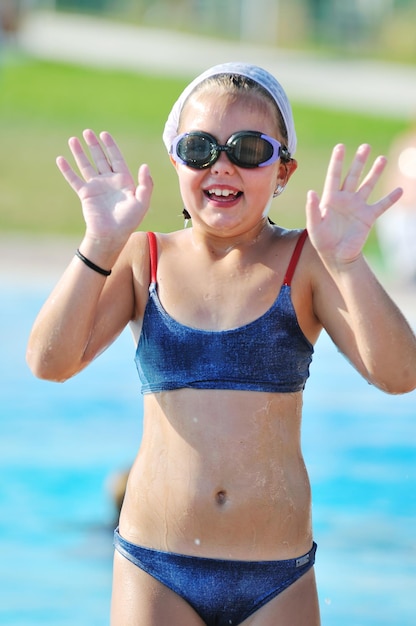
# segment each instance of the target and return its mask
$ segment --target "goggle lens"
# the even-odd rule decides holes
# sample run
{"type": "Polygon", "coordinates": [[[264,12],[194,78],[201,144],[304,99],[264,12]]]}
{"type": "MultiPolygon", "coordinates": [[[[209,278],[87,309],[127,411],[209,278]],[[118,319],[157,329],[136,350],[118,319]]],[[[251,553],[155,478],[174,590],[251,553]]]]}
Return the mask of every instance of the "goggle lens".
{"type": "Polygon", "coordinates": [[[254,131],[243,131],[233,134],[224,145],[220,145],[212,135],[201,131],[180,134],[173,142],[171,152],[176,161],[195,169],[207,168],[216,162],[222,151],[226,152],[230,161],[239,167],[246,168],[264,167],[277,161],[283,151],[280,142],[270,136],[254,131]]]}

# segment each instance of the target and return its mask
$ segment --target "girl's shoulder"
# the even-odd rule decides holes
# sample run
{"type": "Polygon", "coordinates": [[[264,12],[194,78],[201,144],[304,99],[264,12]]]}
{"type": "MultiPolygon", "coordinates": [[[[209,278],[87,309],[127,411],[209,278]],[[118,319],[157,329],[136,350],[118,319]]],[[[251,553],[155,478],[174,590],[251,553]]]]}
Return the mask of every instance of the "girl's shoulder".
{"type": "Polygon", "coordinates": [[[278,246],[282,250],[287,248],[288,250],[293,249],[296,245],[300,237],[305,238],[304,245],[305,245],[308,238],[304,228],[292,229],[283,228],[273,224],[273,245],[278,246]]]}

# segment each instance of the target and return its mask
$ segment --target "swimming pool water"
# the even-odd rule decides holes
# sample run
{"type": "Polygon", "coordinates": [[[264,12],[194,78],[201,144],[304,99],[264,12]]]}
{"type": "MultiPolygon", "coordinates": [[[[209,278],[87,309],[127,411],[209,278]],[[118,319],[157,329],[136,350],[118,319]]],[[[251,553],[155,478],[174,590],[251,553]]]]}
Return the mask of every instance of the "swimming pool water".
{"type": "MultiPolygon", "coordinates": [[[[34,284],[30,290],[7,284],[2,287],[1,325],[0,516],[0,623],[9,626],[104,626],[108,621],[111,588],[112,534],[115,512],[108,486],[109,476],[130,466],[141,436],[141,398],[133,358],[133,344],[128,331],[86,371],[62,385],[35,380],[25,365],[24,355],[29,328],[48,291],[34,284]]],[[[323,626],[414,626],[416,610],[416,541],[414,533],[416,518],[416,393],[398,397],[388,396],[366,384],[335,349],[325,335],[319,341],[305,395],[303,439],[305,457],[312,483],[315,537],[318,544],[316,571],[318,582],[323,626]]]]}

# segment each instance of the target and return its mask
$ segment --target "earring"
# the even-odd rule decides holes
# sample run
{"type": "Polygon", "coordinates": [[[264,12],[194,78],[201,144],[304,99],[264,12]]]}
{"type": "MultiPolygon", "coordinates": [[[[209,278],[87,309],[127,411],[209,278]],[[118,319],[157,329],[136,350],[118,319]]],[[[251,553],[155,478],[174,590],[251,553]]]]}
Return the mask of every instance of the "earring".
{"type": "Polygon", "coordinates": [[[279,184],[276,188],[274,192],[273,197],[275,198],[282,194],[285,188],[286,187],[279,184]]]}
{"type": "Polygon", "coordinates": [[[184,208],[182,213],[184,217],[184,229],[186,229],[190,220],[191,220],[191,216],[190,215],[186,209],[187,208],[184,208]]]}

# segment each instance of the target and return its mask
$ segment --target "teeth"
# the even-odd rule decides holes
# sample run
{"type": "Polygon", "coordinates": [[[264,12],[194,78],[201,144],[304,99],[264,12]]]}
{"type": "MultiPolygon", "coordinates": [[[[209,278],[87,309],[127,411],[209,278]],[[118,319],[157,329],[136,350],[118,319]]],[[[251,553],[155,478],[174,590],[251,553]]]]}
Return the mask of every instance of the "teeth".
{"type": "Polygon", "coordinates": [[[227,197],[231,195],[237,195],[237,192],[231,190],[225,189],[213,189],[208,192],[212,195],[214,195],[220,197],[227,197]]]}

